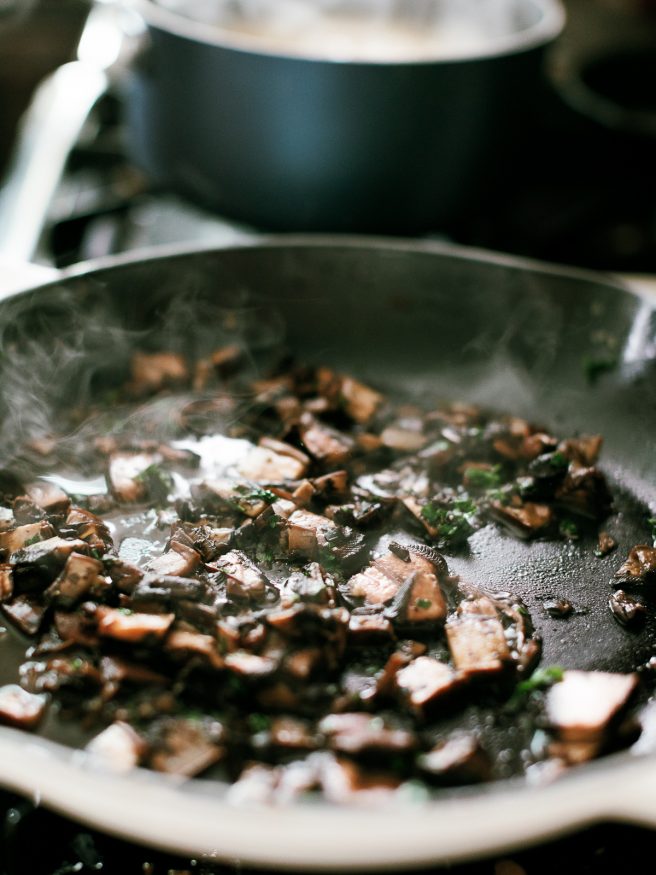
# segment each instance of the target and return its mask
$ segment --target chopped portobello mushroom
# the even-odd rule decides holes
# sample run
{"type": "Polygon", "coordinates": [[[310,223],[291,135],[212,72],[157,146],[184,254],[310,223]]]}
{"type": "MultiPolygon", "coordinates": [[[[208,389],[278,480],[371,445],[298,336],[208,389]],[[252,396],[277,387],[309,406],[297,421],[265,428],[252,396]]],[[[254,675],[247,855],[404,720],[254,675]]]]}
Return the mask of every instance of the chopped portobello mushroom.
{"type": "MultiPolygon", "coordinates": [[[[564,767],[631,739],[610,736],[635,682],[621,677],[574,696],[574,716],[565,717],[555,689],[568,690],[577,673],[537,669],[541,643],[524,603],[510,593],[484,593],[451,576],[442,549],[456,555],[491,518],[520,538],[578,539],[580,552],[612,505],[606,482],[595,465],[601,442],[596,436],[561,439],[524,420],[458,404],[436,407],[393,401],[358,381],[327,368],[281,362],[272,373],[253,381],[233,312],[224,314],[219,327],[227,345],[194,362],[170,351],[136,353],[129,381],[114,391],[115,414],[99,405],[62,412],[63,428],[37,458],[35,443],[19,451],[16,471],[0,470],[0,609],[10,623],[34,638],[18,673],[22,688],[0,690],[0,721],[29,725],[32,705],[35,723],[48,693],[56,703],[49,721],[76,719],[98,733],[88,749],[94,761],[121,771],[141,765],[184,776],[196,775],[224,759],[226,775],[242,775],[230,796],[282,803],[314,790],[337,802],[374,802],[413,791],[412,782],[456,784],[525,772],[551,754],[564,767]],[[546,709],[551,726],[542,746],[490,766],[491,756],[540,725],[546,709]],[[489,713],[497,703],[503,718],[472,733],[475,717],[489,713]],[[108,434],[93,435],[98,422],[109,425],[108,434]]],[[[656,576],[656,548],[637,545],[618,575],[625,589],[656,576]]],[[[645,608],[621,589],[609,603],[619,621],[632,622],[645,608]]],[[[570,612],[567,600],[542,601],[552,616],[570,612]]],[[[490,525],[471,546],[482,562],[490,525]]],[[[611,550],[611,540],[600,534],[599,552],[611,550]]]]}
{"type": "Polygon", "coordinates": [[[626,626],[634,627],[640,624],[645,618],[647,614],[647,608],[645,604],[622,590],[617,590],[609,597],[609,607],[614,617],[621,625],[626,626]]]}
{"type": "Polygon", "coordinates": [[[432,750],[418,758],[419,768],[432,779],[448,784],[467,784],[490,780],[492,773],[492,766],[489,756],[482,747],[478,738],[472,734],[456,734],[437,744],[432,750]]]}
{"type": "Polygon", "coordinates": [[[120,609],[116,609],[100,606],[96,611],[97,629],[100,636],[126,642],[133,643],[163,638],[169,630],[174,620],[174,614],[151,614],[137,613],[120,609]]]}
{"type": "Polygon", "coordinates": [[[128,772],[139,764],[146,750],[146,743],[129,724],[121,721],[116,721],[93,738],[86,747],[86,751],[91,755],[96,763],[107,769],[117,772],[128,772]]]}
{"type": "Polygon", "coordinates": [[[448,696],[452,695],[462,684],[464,678],[449,665],[429,656],[419,656],[408,665],[396,672],[396,684],[403,698],[408,704],[411,710],[423,717],[427,716],[438,702],[448,696]]]}
{"type": "Polygon", "coordinates": [[[620,582],[624,581],[628,584],[643,583],[651,583],[656,577],[656,548],[648,545],[635,545],[629,552],[627,559],[615,574],[615,578],[620,582]]]}
{"type": "Polygon", "coordinates": [[[502,625],[496,608],[490,599],[482,597],[471,600],[464,600],[458,607],[457,611],[448,618],[446,626],[447,641],[456,669],[468,676],[500,673],[510,660],[511,656],[502,625]]]}
{"type": "Polygon", "coordinates": [[[603,746],[613,720],[627,704],[637,685],[638,679],[636,673],[622,674],[594,671],[577,671],[571,670],[564,673],[562,680],[551,687],[546,697],[546,715],[549,726],[556,736],[558,744],[557,753],[570,763],[595,757],[603,746]]]}
{"type": "Polygon", "coordinates": [[[48,696],[28,692],[16,684],[11,684],[0,687],[0,723],[28,730],[32,730],[36,728],[44,715],[48,700],[48,696]]]}

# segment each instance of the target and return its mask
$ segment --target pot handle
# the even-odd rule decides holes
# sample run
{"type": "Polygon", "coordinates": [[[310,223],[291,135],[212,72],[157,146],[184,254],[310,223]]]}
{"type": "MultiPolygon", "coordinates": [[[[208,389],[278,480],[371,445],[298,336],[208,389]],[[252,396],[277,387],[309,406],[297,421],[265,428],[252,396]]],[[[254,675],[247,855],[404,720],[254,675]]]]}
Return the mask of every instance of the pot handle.
{"type": "MultiPolygon", "coordinates": [[[[135,15],[111,0],[96,0],[87,18],[79,40],[77,52],[78,59],[60,67],[39,85],[27,110],[22,118],[9,168],[0,196],[0,259],[3,269],[0,275],[0,296],[30,283],[27,263],[35,258],[53,196],[62,177],[68,157],[97,101],[105,94],[109,86],[128,66],[143,41],[144,28],[135,15]]],[[[41,270],[37,278],[33,271],[32,276],[41,281],[46,277],[41,270]]]]}

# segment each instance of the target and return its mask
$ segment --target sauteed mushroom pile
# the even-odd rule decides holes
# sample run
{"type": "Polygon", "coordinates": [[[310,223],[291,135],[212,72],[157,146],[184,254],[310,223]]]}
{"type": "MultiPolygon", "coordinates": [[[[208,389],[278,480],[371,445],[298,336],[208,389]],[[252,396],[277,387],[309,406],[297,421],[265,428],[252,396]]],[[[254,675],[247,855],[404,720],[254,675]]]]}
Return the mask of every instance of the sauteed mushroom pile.
{"type": "MultiPolygon", "coordinates": [[[[69,451],[54,434],[30,441],[19,464],[0,478],[0,595],[4,617],[28,639],[18,682],[0,688],[0,721],[31,730],[52,720],[75,721],[89,734],[89,753],[115,769],[143,766],[180,775],[216,774],[230,779],[232,798],[282,801],[317,790],[333,801],[374,800],[440,785],[555,772],[632,741],[637,731],[624,717],[639,684],[639,675],[539,667],[540,643],[525,605],[510,592],[490,592],[449,572],[449,555],[466,550],[469,536],[485,526],[501,527],[510,537],[570,540],[595,533],[602,576],[609,578],[615,542],[601,527],[613,504],[610,489],[597,464],[600,436],[557,437],[520,419],[459,404],[420,407],[388,398],[356,379],[327,369],[286,363],[266,379],[248,380],[239,349],[227,346],[192,365],[176,353],[135,353],[130,381],[98,407],[113,410],[114,427],[69,451]],[[180,397],[185,401],[171,405],[166,440],[134,426],[132,411],[180,397]]],[[[621,568],[610,607],[623,624],[639,623],[648,607],[630,591],[656,573],[656,549],[637,544],[621,568]]],[[[61,434],[97,420],[98,408],[73,412],[61,434]]],[[[544,606],[552,617],[565,617],[577,608],[562,599],[544,606]]]]}

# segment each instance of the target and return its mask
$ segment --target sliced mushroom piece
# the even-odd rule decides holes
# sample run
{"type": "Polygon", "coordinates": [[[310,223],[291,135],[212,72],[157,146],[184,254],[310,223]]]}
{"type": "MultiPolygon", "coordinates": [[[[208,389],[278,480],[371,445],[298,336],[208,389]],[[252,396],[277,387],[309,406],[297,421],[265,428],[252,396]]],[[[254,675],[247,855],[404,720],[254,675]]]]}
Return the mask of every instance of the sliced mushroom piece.
{"type": "Polygon", "coordinates": [[[79,539],[65,539],[58,536],[54,536],[45,540],[30,544],[12,554],[8,559],[13,568],[16,581],[29,576],[31,588],[37,584],[35,577],[52,580],[57,573],[61,570],[71,553],[87,554],[89,550],[89,544],[79,539]]]}
{"type": "Polygon", "coordinates": [[[528,539],[539,536],[547,532],[554,522],[554,515],[551,507],[545,504],[527,501],[515,506],[511,504],[505,505],[497,500],[490,502],[490,514],[492,518],[506,526],[512,533],[523,539],[528,539]]]}
{"type": "Polygon", "coordinates": [[[162,639],[168,632],[175,618],[174,613],[164,614],[151,614],[131,612],[123,609],[114,609],[103,606],[99,606],[96,612],[97,630],[100,636],[124,642],[133,643],[162,639]]]}
{"type": "Polygon", "coordinates": [[[599,532],[598,541],[598,545],[595,551],[595,556],[604,557],[610,554],[618,546],[616,540],[606,531],[599,532]]]}
{"type": "Polygon", "coordinates": [[[303,510],[296,510],[288,518],[287,534],[289,551],[312,559],[316,558],[320,549],[326,546],[326,533],[337,529],[335,523],[323,516],[303,510]]]}
{"type": "Polygon", "coordinates": [[[143,609],[149,605],[170,607],[177,606],[183,601],[188,602],[208,600],[210,590],[206,581],[194,578],[148,573],[133,590],[129,604],[136,609],[143,609]]]}
{"type": "Polygon", "coordinates": [[[642,623],[645,619],[647,614],[647,606],[636,598],[620,589],[616,591],[610,596],[608,604],[612,614],[621,625],[631,627],[635,627],[642,623]]]}
{"type": "Polygon", "coordinates": [[[448,618],[446,625],[447,641],[456,669],[468,676],[493,674],[501,672],[512,658],[498,613],[492,601],[484,596],[473,600],[467,599],[460,603],[456,612],[448,618]]]}
{"type": "Polygon", "coordinates": [[[215,563],[216,568],[222,572],[226,578],[227,593],[231,598],[260,600],[266,592],[269,581],[259,568],[241,551],[233,550],[218,558],[215,563]]]}
{"type": "Polygon", "coordinates": [[[29,497],[34,503],[38,507],[47,513],[61,514],[67,511],[71,503],[70,498],[65,491],[55,484],[45,480],[39,480],[27,486],[27,493],[29,497]]]}
{"type": "Polygon", "coordinates": [[[337,468],[343,466],[353,454],[355,444],[352,438],[341,432],[324,424],[309,413],[303,413],[299,425],[299,430],[302,441],[309,454],[315,459],[333,468],[337,468]]]}
{"type": "Polygon", "coordinates": [[[567,475],[556,491],[555,498],[557,503],[572,512],[594,520],[602,520],[609,514],[612,504],[612,499],[604,474],[593,466],[588,467],[572,462],[569,467],[567,475]]]}
{"type": "Polygon", "coordinates": [[[656,578],[656,548],[648,545],[636,545],[630,549],[627,559],[614,575],[616,579],[630,583],[649,583],[656,578]]]}
{"type": "Polygon", "coordinates": [[[257,679],[271,676],[276,670],[278,666],[278,661],[267,656],[263,656],[244,650],[238,650],[226,655],[224,659],[225,666],[228,670],[237,675],[243,677],[248,677],[257,679]]]}
{"type": "Polygon", "coordinates": [[[476,735],[469,733],[455,734],[440,742],[429,752],[418,757],[417,763],[422,772],[441,783],[454,784],[469,784],[490,780],[492,776],[492,765],[489,757],[476,735]]]}
{"type": "Polygon", "coordinates": [[[20,595],[14,597],[11,601],[7,602],[2,605],[2,609],[6,617],[23,633],[30,636],[36,635],[42,624],[46,611],[46,607],[39,598],[26,595],[20,595]]]}
{"type": "Polygon", "coordinates": [[[0,549],[7,557],[15,553],[27,546],[38,541],[42,541],[51,538],[55,533],[53,527],[48,523],[44,521],[39,521],[14,528],[10,530],[0,532],[0,549]]]}
{"type": "Polygon", "coordinates": [[[381,432],[380,436],[382,444],[390,449],[400,452],[413,453],[423,449],[426,445],[429,439],[422,432],[415,429],[411,429],[398,424],[388,426],[381,432]]]}
{"type": "Polygon", "coordinates": [[[385,399],[381,394],[358,380],[347,376],[341,378],[340,393],[343,409],[356,423],[365,424],[372,418],[385,399]]]}
{"type": "Polygon", "coordinates": [[[11,684],[0,687],[0,723],[26,730],[35,730],[44,715],[48,700],[48,696],[28,692],[16,684],[11,684]]]}
{"type": "Polygon", "coordinates": [[[74,612],[54,611],[54,625],[57,633],[64,644],[69,646],[74,643],[89,647],[95,646],[98,642],[98,638],[96,634],[94,621],[84,612],[79,610],[74,612]]]}
{"type": "Polygon", "coordinates": [[[184,384],[189,379],[189,372],[185,359],[179,354],[172,352],[147,353],[138,351],[132,355],[130,366],[131,370],[131,378],[126,388],[131,395],[138,398],[155,393],[166,387],[184,384]]]}
{"type": "Polygon", "coordinates": [[[149,759],[150,766],[160,772],[188,777],[192,777],[205,771],[221,759],[226,752],[222,744],[224,737],[223,727],[216,721],[207,722],[178,718],[166,720],[158,730],[151,743],[152,749],[149,759]]]}
{"type": "Polygon", "coordinates": [[[395,636],[392,624],[383,614],[378,612],[369,614],[359,614],[352,613],[349,619],[348,638],[348,644],[356,646],[366,646],[393,641],[395,636]]]}
{"type": "Polygon", "coordinates": [[[340,804],[361,804],[372,806],[389,802],[401,783],[400,778],[389,774],[365,770],[350,760],[325,755],[322,759],[321,776],[321,784],[324,794],[328,801],[340,804]]]}
{"type": "Polygon", "coordinates": [[[463,676],[447,664],[429,656],[419,656],[410,663],[396,672],[395,682],[403,700],[407,702],[411,710],[419,716],[424,717],[430,713],[437,703],[454,693],[463,683],[463,676]]]}
{"type": "Polygon", "coordinates": [[[199,656],[214,669],[223,669],[224,661],[217,648],[217,640],[212,636],[180,629],[176,629],[169,633],[165,643],[165,650],[175,654],[179,653],[190,656],[199,656]]]}
{"type": "Polygon", "coordinates": [[[4,507],[0,506],[0,533],[4,533],[15,529],[17,525],[12,509],[8,507],[4,507]]]}
{"type": "Polygon", "coordinates": [[[128,594],[132,592],[144,575],[143,571],[135,565],[113,556],[105,556],[102,560],[105,573],[108,575],[112,582],[120,592],[128,594]]]}
{"type": "Polygon", "coordinates": [[[282,716],[272,719],[269,731],[269,741],[272,746],[285,750],[312,750],[318,747],[319,741],[316,735],[312,732],[309,723],[298,718],[287,716],[282,716]]]}
{"type": "Polygon", "coordinates": [[[44,593],[46,600],[63,607],[70,607],[85,596],[94,588],[108,585],[102,577],[103,567],[102,562],[92,557],[78,553],[72,552],[66,560],[64,567],[56,579],[44,593]]]}
{"type": "Polygon", "coordinates": [[[88,510],[77,507],[72,507],[67,515],[65,523],[66,532],[70,531],[77,537],[87,542],[91,548],[104,552],[113,546],[112,538],[108,528],[100,517],[88,510]]]}
{"type": "Polygon", "coordinates": [[[191,574],[198,566],[200,562],[200,556],[196,550],[172,539],[169,550],[161,555],[150,560],[146,567],[146,571],[156,574],[179,577],[184,577],[191,574]]]}
{"type": "Polygon", "coordinates": [[[390,550],[389,552],[376,559],[363,571],[351,578],[348,583],[350,594],[358,598],[363,598],[366,604],[377,605],[388,603],[400,593],[402,587],[406,586],[408,592],[403,594],[405,603],[399,617],[409,623],[442,622],[446,615],[446,603],[439,584],[436,565],[427,558],[415,552],[408,552],[406,560],[390,550]]]}
{"type": "Polygon", "coordinates": [[[546,716],[550,726],[564,742],[598,742],[600,747],[605,733],[614,717],[625,707],[637,686],[638,678],[636,673],[624,674],[595,671],[567,670],[562,679],[550,688],[546,698],[546,716]]]}
{"type": "Polygon", "coordinates": [[[14,589],[13,578],[13,573],[10,565],[6,564],[0,564],[0,602],[4,602],[10,599],[13,594],[14,589]]]}
{"type": "Polygon", "coordinates": [[[253,449],[246,457],[239,461],[237,468],[239,474],[248,479],[257,483],[279,483],[301,479],[305,474],[308,466],[294,455],[277,452],[261,446],[253,449]]]}
{"type": "Polygon", "coordinates": [[[192,496],[206,509],[214,509],[218,510],[223,507],[232,511],[236,510],[250,518],[256,518],[271,504],[276,496],[253,483],[245,483],[244,481],[224,478],[216,478],[197,484],[192,484],[192,496]]]}
{"type": "Polygon", "coordinates": [[[359,712],[330,714],[321,720],[318,726],[319,731],[326,737],[331,748],[342,753],[353,755],[376,752],[393,754],[411,751],[416,747],[416,739],[413,733],[403,729],[389,726],[381,717],[359,712]]]}
{"type": "Polygon", "coordinates": [[[560,442],[557,447],[557,451],[563,454],[566,458],[579,464],[587,467],[592,466],[597,462],[603,443],[603,437],[600,435],[583,435],[577,438],[570,438],[560,442]]]}
{"type": "Polygon", "coordinates": [[[134,503],[146,500],[149,492],[147,478],[143,475],[153,466],[158,464],[161,460],[159,454],[140,452],[136,453],[124,452],[112,453],[109,460],[108,473],[109,484],[112,492],[119,501],[126,503],[134,503]]]}
{"type": "Polygon", "coordinates": [[[92,758],[95,764],[104,769],[119,773],[125,773],[136,767],[140,762],[147,749],[146,741],[128,724],[121,721],[116,721],[93,738],[86,747],[86,751],[92,758]]]}

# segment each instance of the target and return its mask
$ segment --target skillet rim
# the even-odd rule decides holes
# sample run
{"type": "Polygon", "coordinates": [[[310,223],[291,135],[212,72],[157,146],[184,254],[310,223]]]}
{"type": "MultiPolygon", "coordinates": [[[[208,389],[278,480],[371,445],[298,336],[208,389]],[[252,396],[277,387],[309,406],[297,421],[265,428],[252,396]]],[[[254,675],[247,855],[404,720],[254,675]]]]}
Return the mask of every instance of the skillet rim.
{"type": "MultiPolygon", "coordinates": [[[[367,847],[366,859],[361,854],[345,858],[336,847],[332,858],[317,859],[312,848],[297,849],[293,858],[273,854],[251,846],[239,857],[250,864],[321,871],[329,868],[376,869],[469,859],[561,834],[606,817],[656,824],[655,816],[649,817],[647,804],[644,817],[628,796],[632,787],[646,786],[650,763],[656,762],[656,754],[634,754],[629,749],[570,770],[555,783],[531,787],[522,779],[499,780],[482,787],[445,790],[424,806],[389,807],[373,809],[338,808],[327,803],[299,804],[275,810],[275,819],[289,819],[288,827],[294,830],[294,817],[306,821],[309,815],[330,832],[321,821],[328,817],[346,822],[368,823],[377,838],[376,848],[367,847]],[[514,823],[515,831],[454,847],[453,836],[442,836],[428,849],[412,847],[390,858],[389,839],[383,841],[383,828],[428,811],[431,818],[454,813],[454,808],[465,809],[482,805],[488,815],[508,800],[528,815],[532,804],[547,801],[561,812],[540,824],[532,820],[522,833],[521,819],[514,823]],[[586,791],[589,797],[587,807],[579,802],[586,791]],[[573,796],[579,800],[572,810],[573,796]],[[621,783],[626,791],[623,801],[621,783]]],[[[333,234],[285,234],[248,237],[225,245],[167,244],[87,261],[63,270],[56,278],[0,296],[0,312],[7,300],[122,267],[230,251],[299,248],[354,249],[416,253],[447,257],[598,284],[656,308],[653,297],[613,275],[440,241],[333,234]]],[[[21,775],[21,755],[34,756],[38,765],[48,765],[76,780],[118,782],[116,787],[158,787],[165,792],[173,791],[179,802],[198,796],[216,817],[218,807],[246,820],[264,810],[271,817],[271,810],[257,806],[240,809],[209,796],[212,786],[226,786],[217,782],[193,780],[183,785],[143,769],[118,777],[95,771],[88,756],[81,751],[6,727],[0,727],[0,757],[9,767],[0,773],[0,784],[30,795],[52,808],[103,830],[175,851],[197,853],[198,845],[153,829],[153,823],[123,822],[120,826],[109,824],[80,803],[67,802],[64,795],[46,787],[41,770],[30,776],[30,767],[21,775]]],[[[236,857],[232,851],[218,852],[206,845],[204,850],[222,860],[236,857]]]]}

